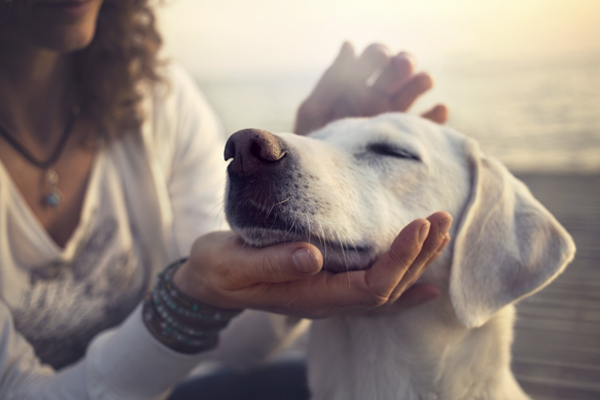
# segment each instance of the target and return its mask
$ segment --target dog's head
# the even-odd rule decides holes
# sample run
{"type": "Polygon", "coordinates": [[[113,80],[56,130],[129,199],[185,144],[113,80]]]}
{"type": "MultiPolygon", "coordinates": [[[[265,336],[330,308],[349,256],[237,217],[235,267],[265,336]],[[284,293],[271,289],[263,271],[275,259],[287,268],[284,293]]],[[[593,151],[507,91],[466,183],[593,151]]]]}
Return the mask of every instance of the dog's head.
{"type": "Polygon", "coordinates": [[[482,155],[476,143],[453,130],[404,114],[388,114],[370,119],[349,119],[335,122],[307,137],[290,134],[277,135],[253,129],[236,132],[226,144],[225,157],[233,159],[228,168],[229,179],[226,197],[226,212],[229,223],[249,244],[260,247],[288,241],[309,241],[321,249],[325,260],[325,268],[335,272],[368,268],[377,257],[387,249],[400,229],[412,220],[439,210],[449,211],[457,220],[451,233],[454,238],[452,260],[449,252],[438,264],[445,266],[450,299],[458,319],[469,327],[480,326],[500,308],[543,287],[560,272],[573,257],[574,245],[568,233],[532,196],[526,187],[516,179],[498,162],[482,155]]]}

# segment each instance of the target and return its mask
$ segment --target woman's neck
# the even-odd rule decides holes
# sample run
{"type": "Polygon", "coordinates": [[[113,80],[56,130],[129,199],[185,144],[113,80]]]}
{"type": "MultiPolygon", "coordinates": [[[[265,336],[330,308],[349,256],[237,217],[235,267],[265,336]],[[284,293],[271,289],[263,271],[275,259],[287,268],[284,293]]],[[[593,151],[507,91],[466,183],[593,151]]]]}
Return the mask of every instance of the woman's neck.
{"type": "Polygon", "coordinates": [[[0,39],[0,124],[17,137],[27,137],[41,144],[56,142],[55,136],[60,133],[62,124],[73,99],[73,92],[71,84],[72,74],[72,56],[41,48],[36,48],[9,38],[0,39]]]}

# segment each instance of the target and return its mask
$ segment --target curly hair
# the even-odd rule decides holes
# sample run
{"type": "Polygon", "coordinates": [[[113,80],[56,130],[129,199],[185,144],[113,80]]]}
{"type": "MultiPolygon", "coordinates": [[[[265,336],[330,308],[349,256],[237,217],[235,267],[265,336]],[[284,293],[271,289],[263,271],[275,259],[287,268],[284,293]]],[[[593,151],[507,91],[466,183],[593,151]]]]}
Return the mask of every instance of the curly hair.
{"type": "MultiPolygon", "coordinates": [[[[162,39],[157,30],[155,16],[148,0],[104,0],[99,13],[95,35],[91,43],[85,48],[74,53],[75,75],[82,113],[94,123],[95,130],[91,135],[89,143],[95,143],[99,138],[111,141],[126,134],[139,132],[144,117],[140,105],[142,99],[141,82],[157,83],[162,80],[158,70],[160,63],[158,59],[158,52],[162,44],[162,39]]],[[[9,9],[14,0],[4,0],[4,5],[9,9]]]]}
{"type": "Polygon", "coordinates": [[[144,117],[139,106],[142,99],[140,84],[144,80],[154,83],[162,80],[156,69],[159,65],[157,54],[162,44],[162,39],[156,28],[156,19],[148,0],[105,0],[101,7],[95,36],[89,46],[75,54],[75,64],[76,76],[81,98],[81,110],[96,124],[100,137],[111,140],[127,133],[139,131],[144,117]]]}

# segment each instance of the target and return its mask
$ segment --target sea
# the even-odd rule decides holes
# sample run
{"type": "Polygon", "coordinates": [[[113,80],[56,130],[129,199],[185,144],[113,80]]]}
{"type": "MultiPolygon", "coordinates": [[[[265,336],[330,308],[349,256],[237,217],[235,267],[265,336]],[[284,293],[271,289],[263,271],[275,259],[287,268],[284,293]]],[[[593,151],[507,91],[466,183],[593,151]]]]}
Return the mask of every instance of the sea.
{"type": "MultiPolygon", "coordinates": [[[[435,79],[435,88],[415,104],[411,112],[419,113],[438,103],[445,103],[450,109],[448,125],[478,140],[484,152],[501,160],[514,172],[538,172],[600,174],[600,51],[591,55],[567,57],[551,57],[533,60],[520,59],[502,60],[445,60],[436,64],[431,62],[425,68],[435,79]]],[[[229,75],[209,78],[195,73],[196,80],[222,120],[227,135],[244,128],[259,128],[274,132],[291,132],[297,106],[307,96],[318,80],[320,72],[307,72],[229,75]]]]}

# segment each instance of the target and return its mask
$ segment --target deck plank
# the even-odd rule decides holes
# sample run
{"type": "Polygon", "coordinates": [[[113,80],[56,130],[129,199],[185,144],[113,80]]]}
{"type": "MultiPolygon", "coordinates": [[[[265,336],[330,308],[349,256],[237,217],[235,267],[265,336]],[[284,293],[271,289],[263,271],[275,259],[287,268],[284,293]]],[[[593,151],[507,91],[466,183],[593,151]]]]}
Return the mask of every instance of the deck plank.
{"type": "Polygon", "coordinates": [[[515,328],[515,341],[513,347],[513,369],[517,378],[527,393],[536,400],[600,400],[600,175],[520,174],[519,178],[527,184],[535,197],[545,205],[573,236],[578,250],[575,260],[555,282],[530,298],[525,299],[517,306],[518,318],[515,328]]]}

